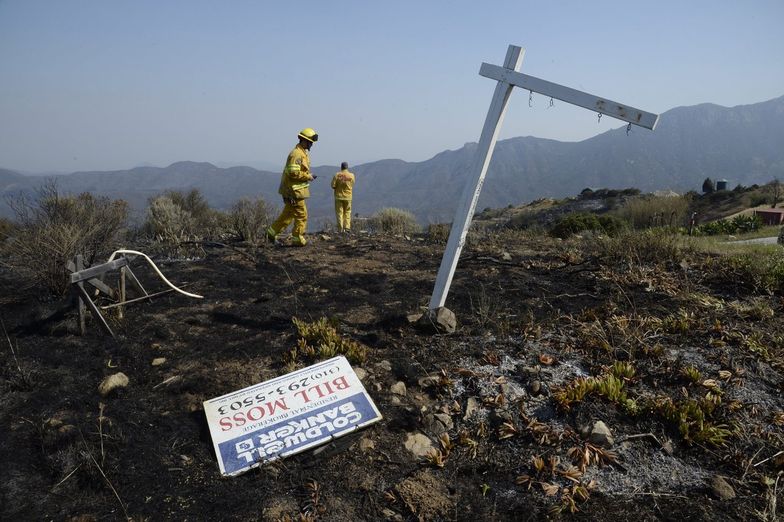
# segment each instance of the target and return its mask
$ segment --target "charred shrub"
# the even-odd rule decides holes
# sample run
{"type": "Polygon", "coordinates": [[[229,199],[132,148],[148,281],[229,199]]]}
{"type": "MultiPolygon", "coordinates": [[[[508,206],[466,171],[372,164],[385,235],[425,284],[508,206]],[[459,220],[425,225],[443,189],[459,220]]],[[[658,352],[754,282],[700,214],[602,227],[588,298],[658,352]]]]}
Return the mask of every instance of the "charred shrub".
{"type": "Polygon", "coordinates": [[[146,217],[144,228],[145,233],[156,240],[164,242],[176,242],[184,240],[193,229],[193,223],[192,216],[186,211],[176,204],[170,197],[161,195],[150,200],[146,213],[146,217]]]}
{"type": "Polygon", "coordinates": [[[66,263],[79,254],[83,255],[87,266],[91,265],[98,254],[112,251],[127,221],[128,205],[124,200],[114,200],[85,193],[76,196],[60,194],[54,183],[49,183],[38,189],[36,198],[21,197],[10,203],[16,215],[17,225],[11,232],[6,248],[9,266],[23,276],[30,278],[55,295],[62,295],[67,291],[69,284],[65,269],[66,263]]]}
{"type": "Polygon", "coordinates": [[[420,228],[413,214],[407,211],[396,208],[385,208],[380,210],[368,220],[368,228],[373,232],[400,235],[409,234],[419,232],[420,228]]]}
{"type": "Polygon", "coordinates": [[[271,209],[265,201],[260,198],[253,200],[246,198],[242,198],[233,205],[229,215],[230,231],[240,240],[255,243],[264,229],[271,220],[271,209]]]}
{"type": "Polygon", "coordinates": [[[149,236],[162,242],[175,243],[188,239],[201,239],[219,236],[227,227],[226,216],[211,208],[199,190],[193,189],[187,193],[176,191],[169,191],[151,199],[148,206],[143,230],[149,236]]]}
{"type": "Polygon", "coordinates": [[[429,224],[427,230],[427,236],[428,240],[432,243],[439,244],[443,244],[447,242],[450,232],[451,225],[447,223],[438,223],[434,224],[429,224]]]}
{"type": "Polygon", "coordinates": [[[14,225],[12,221],[8,219],[4,218],[0,218],[0,243],[12,236],[12,232],[14,229],[14,225]]]}

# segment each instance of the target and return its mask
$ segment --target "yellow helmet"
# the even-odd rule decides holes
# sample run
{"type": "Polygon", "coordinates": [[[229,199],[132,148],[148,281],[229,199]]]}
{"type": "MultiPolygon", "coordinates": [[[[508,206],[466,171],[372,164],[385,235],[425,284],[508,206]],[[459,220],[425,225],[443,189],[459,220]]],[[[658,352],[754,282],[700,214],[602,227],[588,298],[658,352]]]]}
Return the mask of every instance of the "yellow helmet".
{"type": "Polygon", "coordinates": [[[298,137],[309,141],[312,143],[318,141],[318,135],[314,129],[310,128],[306,128],[299,132],[298,137]]]}

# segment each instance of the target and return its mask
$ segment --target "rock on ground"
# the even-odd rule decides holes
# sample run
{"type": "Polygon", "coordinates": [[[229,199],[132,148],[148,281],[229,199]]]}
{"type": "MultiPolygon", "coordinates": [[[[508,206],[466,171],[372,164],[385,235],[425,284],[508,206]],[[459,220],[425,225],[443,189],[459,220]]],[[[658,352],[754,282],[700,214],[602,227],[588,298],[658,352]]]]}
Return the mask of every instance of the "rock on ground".
{"type": "Polygon", "coordinates": [[[117,373],[107,377],[100,383],[98,390],[101,396],[106,397],[113,391],[128,386],[129,382],[129,378],[122,372],[117,373]]]}
{"type": "Polygon", "coordinates": [[[711,490],[714,497],[720,500],[730,500],[736,498],[736,493],[732,487],[722,476],[716,475],[711,482],[711,490]]]}
{"type": "Polygon", "coordinates": [[[416,456],[419,457],[423,457],[429,453],[434,447],[432,441],[425,435],[421,433],[409,433],[404,444],[405,448],[416,456]]]}
{"type": "Polygon", "coordinates": [[[590,442],[604,447],[610,447],[614,444],[614,440],[610,430],[603,421],[596,421],[594,424],[589,436],[590,442]]]}
{"type": "Polygon", "coordinates": [[[452,311],[445,307],[440,307],[422,315],[417,324],[424,329],[433,330],[437,333],[451,333],[455,332],[457,324],[456,317],[452,311]]]}

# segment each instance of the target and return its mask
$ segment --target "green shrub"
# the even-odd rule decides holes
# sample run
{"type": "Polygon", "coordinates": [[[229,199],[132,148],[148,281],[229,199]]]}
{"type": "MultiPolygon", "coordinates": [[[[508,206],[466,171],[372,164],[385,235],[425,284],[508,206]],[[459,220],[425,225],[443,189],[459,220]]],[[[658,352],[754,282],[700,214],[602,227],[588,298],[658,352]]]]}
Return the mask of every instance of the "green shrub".
{"type": "Polygon", "coordinates": [[[385,208],[380,210],[368,220],[368,228],[373,232],[400,235],[410,234],[418,232],[420,228],[413,214],[407,211],[396,208],[385,208]]]}
{"type": "Polygon", "coordinates": [[[65,269],[66,263],[73,260],[76,255],[81,254],[87,266],[91,265],[99,254],[111,252],[116,246],[117,240],[126,223],[129,205],[123,200],[114,200],[85,193],[76,196],[60,194],[55,183],[48,183],[39,189],[36,200],[23,197],[10,202],[18,223],[11,231],[6,248],[10,267],[24,277],[28,277],[55,295],[64,295],[70,285],[65,269]]]}
{"type": "Polygon", "coordinates": [[[242,198],[233,205],[229,215],[230,228],[233,234],[240,240],[255,243],[262,233],[264,229],[271,221],[271,209],[263,199],[259,198],[255,200],[251,200],[247,198],[242,198]]]}
{"type": "Polygon", "coordinates": [[[309,322],[293,317],[293,321],[298,331],[299,337],[297,346],[286,355],[285,361],[288,370],[294,370],[302,358],[307,364],[341,355],[345,356],[353,364],[363,364],[367,359],[367,347],[359,342],[341,336],[337,331],[336,322],[330,321],[325,317],[309,322]]]}
{"type": "Polygon", "coordinates": [[[749,202],[748,206],[755,207],[769,203],[770,199],[767,195],[763,194],[756,192],[758,193],[753,193],[749,195],[749,202]]]}
{"type": "Polygon", "coordinates": [[[756,214],[752,215],[739,215],[733,218],[732,224],[737,233],[746,233],[755,231],[760,229],[763,225],[761,217],[756,214]]]}
{"type": "Polygon", "coordinates": [[[721,402],[720,397],[710,393],[700,400],[686,399],[680,402],[675,402],[669,397],[663,397],[649,401],[648,408],[659,414],[666,420],[676,425],[683,439],[690,444],[695,443],[699,444],[706,443],[716,446],[723,446],[729,438],[733,436],[733,431],[726,425],[713,423],[711,419],[717,407],[721,402]]]}
{"type": "Polygon", "coordinates": [[[636,188],[628,188],[619,190],[615,189],[608,189],[606,188],[594,190],[590,188],[584,188],[578,196],[579,199],[599,199],[616,198],[620,196],[636,196],[640,194],[640,190],[636,188]]]}
{"type": "Polygon", "coordinates": [[[609,236],[614,236],[628,229],[629,227],[628,222],[623,219],[613,215],[605,214],[597,217],[604,232],[609,236]]]}
{"type": "Polygon", "coordinates": [[[587,213],[573,213],[561,218],[551,230],[550,235],[564,239],[574,234],[586,231],[601,231],[603,230],[599,221],[595,214],[587,213]]]}
{"type": "Polygon", "coordinates": [[[747,215],[739,215],[730,220],[729,219],[719,220],[703,224],[696,227],[693,234],[703,236],[732,234],[753,232],[760,229],[763,225],[761,218],[757,214],[749,216],[747,215]]]}

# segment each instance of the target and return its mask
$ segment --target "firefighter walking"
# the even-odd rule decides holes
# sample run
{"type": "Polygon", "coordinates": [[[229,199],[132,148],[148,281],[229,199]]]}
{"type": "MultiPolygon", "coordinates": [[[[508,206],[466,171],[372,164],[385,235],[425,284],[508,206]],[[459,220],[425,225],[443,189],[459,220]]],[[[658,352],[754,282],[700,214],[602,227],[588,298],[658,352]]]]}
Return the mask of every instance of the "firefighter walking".
{"type": "Polygon", "coordinates": [[[291,243],[297,246],[304,246],[307,242],[304,235],[306,229],[308,216],[305,200],[310,196],[309,183],[317,177],[310,173],[309,151],[314,143],[318,140],[318,134],[311,128],[305,128],[298,134],[299,142],[287,157],[286,164],[283,171],[278,192],[283,198],[284,208],[274,223],[267,228],[266,233],[268,241],[275,242],[279,233],[287,228],[293,220],[291,243]]]}
{"type": "Polygon", "coordinates": [[[342,162],[340,172],[336,173],[332,180],[331,185],[334,191],[336,217],[338,230],[348,232],[351,228],[351,208],[353,186],[355,182],[355,175],[348,171],[348,162],[342,162]]]}

